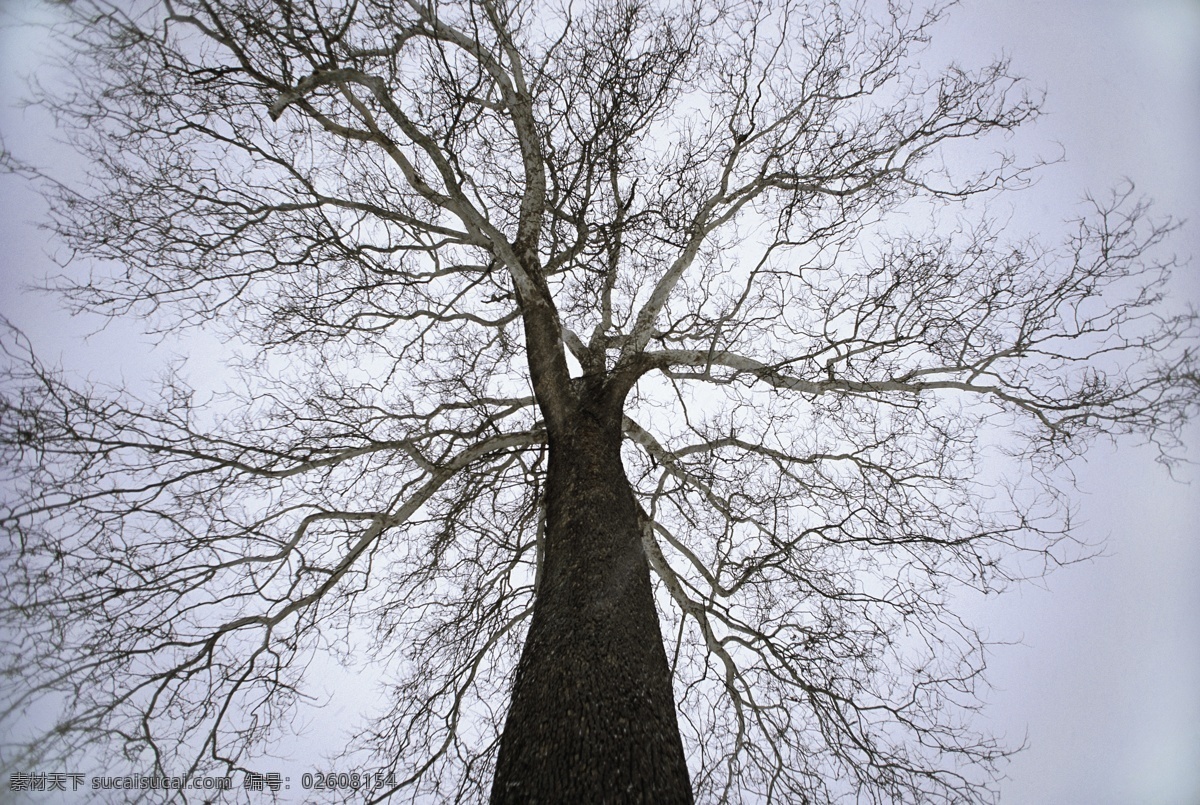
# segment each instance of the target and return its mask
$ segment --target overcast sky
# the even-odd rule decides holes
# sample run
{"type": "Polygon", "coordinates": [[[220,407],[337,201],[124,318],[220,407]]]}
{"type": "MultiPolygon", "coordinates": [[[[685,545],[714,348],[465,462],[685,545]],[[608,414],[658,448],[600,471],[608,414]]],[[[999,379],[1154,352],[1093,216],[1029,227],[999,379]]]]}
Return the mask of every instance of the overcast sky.
{"type": "MultiPolygon", "coordinates": [[[[1184,468],[1173,482],[1148,450],[1122,445],[1116,450],[1097,448],[1081,471],[1081,513],[1087,538],[1107,538],[1107,557],[1053,574],[1044,590],[1030,586],[978,609],[975,617],[996,639],[1024,641],[993,653],[990,676],[997,689],[983,718],[1018,743],[1027,736],[1029,748],[1011,763],[1001,802],[1022,805],[1197,805],[1200,797],[1200,467],[1184,468]]],[[[1190,262],[1173,292],[1200,302],[1200,4],[1197,0],[968,0],[944,28],[933,54],[975,65],[1002,51],[1011,54],[1015,68],[1047,91],[1046,116],[1017,142],[1050,157],[1065,148],[1067,162],[1045,170],[1039,186],[1015,199],[1018,222],[1052,224],[1070,215],[1085,190],[1102,193],[1126,176],[1162,210],[1190,221],[1171,246],[1190,262]]],[[[136,355],[144,348],[129,344],[131,330],[119,327],[82,345],[75,340],[89,325],[65,322],[49,299],[19,295],[16,287],[48,271],[45,237],[31,226],[39,206],[9,177],[0,177],[0,312],[25,329],[48,357],[84,370],[103,371],[114,354],[136,355]]],[[[8,145],[20,154],[60,159],[47,145],[44,119],[12,108],[21,86],[13,77],[35,64],[36,34],[8,26],[0,35],[0,129],[8,145]]],[[[1191,429],[1191,458],[1200,461],[1200,430],[1191,429]]],[[[0,0],[9,22],[15,0],[0,0]]]]}
{"type": "MultiPolygon", "coordinates": [[[[1002,802],[1035,805],[1141,804],[1194,805],[1200,802],[1200,492],[1200,468],[1190,467],[1177,474],[1192,485],[1172,482],[1147,449],[1096,449],[1081,474],[1081,515],[1088,538],[1107,538],[1107,557],[1060,571],[1048,579],[1048,591],[1030,588],[1004,598],[980,613],[995,639],[1023,639],[1025,646],[996,651],[990,676],[997,688],[988,717],[1011,735],[1028,735],[1029,749],[1012,762],[1002,802]]],[[[1171,246],[1190,261],[1174,291],[1200,302],[1200,3],[1190,0],[1063,1],[985,0],[965,3],[948,27],[940,45],[964,55],[1009,52],[1016,68],[1047,90],[1046,116],[1036,124],[1034,141],[1062,143],[1068,161],[1047,171],[1027,203],[1032,216],[1055,222],[1085,189],[1100,193],[1126,176],[1164,212],[1190,221],[1171,246]]],[[[1189,440],[1192,459],[1200,460],[1200,432],[1193,426],[1189,440]]]]}

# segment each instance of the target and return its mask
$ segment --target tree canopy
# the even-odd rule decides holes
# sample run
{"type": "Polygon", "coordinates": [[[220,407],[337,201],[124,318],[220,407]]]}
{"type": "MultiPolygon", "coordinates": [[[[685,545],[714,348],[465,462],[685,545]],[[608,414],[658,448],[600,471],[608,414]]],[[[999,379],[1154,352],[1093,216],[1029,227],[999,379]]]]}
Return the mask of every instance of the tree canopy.
{"type": "Polygon", "coordinates": [[[479,800],[491,787],[518,659],[545,579],[548,509],[588,497],[576,487],[547,485],[551,463],[583,420],[612,418],[653,589],[692,787],[698,801],[987,801],[1005,747],[974,729],[985,641],[953,608],[960,589],[994,592],[1076,556],[1062,475],[1094,439],[1131,435],[1156,442],[1169,460],[1200,396],[1196,315],[1163,300],[1173,261],[1158,248],[1173,228],[1128,187],[1096,200],[1053,241],[1007,230],[992,200],[1025,184],[1038,166],[1003,152],[1006,134],[1036,119],[1040,102],[1006,62],[932,69],[919,59],[945,8],[764,0],[726,3],[312,0],[75,1],[59,31],[67,56],[39,96],[91,168],[81,183],[3,154],[51,199],[52,228],[72,254],[56,284],[73,306],[114,317],[142,316],[150,329],[211,328],[233,343],[230,378],[199,384],[177,367],[153,397],[85,383],[44,366],[18,331],[7,330],[0,416],[3,672],[25,680],[2,692],[2,718],[14,724],[34,705],[59,709],[53,727],[0,759],[67,756],[86,745],[162,771],[252,770],[273,741],[299,727],[317,687],[305,671],[323,655],[387,680],[374,710],[334,752],[393,778],[375,797],[479,800]]]}

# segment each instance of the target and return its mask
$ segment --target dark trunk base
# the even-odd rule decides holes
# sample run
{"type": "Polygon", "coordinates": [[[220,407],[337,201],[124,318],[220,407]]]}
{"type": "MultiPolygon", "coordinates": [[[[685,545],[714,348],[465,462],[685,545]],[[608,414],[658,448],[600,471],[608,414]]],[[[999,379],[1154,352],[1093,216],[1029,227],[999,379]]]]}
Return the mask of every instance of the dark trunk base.
{"type": "Polygon", "coordinates": [[[505,726],[491,798],[492,803],[691,803],[693,799],[679,731],[670,677],[639,528],[637,509],[619,458],[619,429],[598,426],[586,418],[569,440],[552,441],[547,489],[547,523],[545,563],[527,641],[517,671],[511,707],[505,726]]]}

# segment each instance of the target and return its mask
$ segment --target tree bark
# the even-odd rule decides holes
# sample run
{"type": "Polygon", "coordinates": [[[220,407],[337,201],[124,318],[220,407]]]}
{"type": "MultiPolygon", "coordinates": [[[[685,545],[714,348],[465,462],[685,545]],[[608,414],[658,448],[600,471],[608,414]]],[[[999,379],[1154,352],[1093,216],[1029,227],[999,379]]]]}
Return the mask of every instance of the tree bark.
{"type": "Polygon", "coordinates": [[[620,458],[622,401],[610,390],[576,381],[577,394],[563,428],[550,432],[544,564],[527,640],[517,669],[511,706],[502,737],[491,803],[691,803],[693,798],[677,720],[671,681],[641,537],[637,507],[620,458]]]}

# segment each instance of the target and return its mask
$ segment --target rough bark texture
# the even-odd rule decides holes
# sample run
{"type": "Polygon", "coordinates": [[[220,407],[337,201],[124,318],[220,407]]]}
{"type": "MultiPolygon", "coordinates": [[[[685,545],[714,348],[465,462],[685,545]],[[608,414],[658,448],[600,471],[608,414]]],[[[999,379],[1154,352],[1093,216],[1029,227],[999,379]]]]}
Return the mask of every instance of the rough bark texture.
{"type": "Polygon", "coordinates": [[[556,803],[603,802],[690,803],[693,799],[677,720],[669,670],[652,593],[648,563],[640,538],[637,508],[620,459],[620,407],[584,394],[563,432],[551,435],[546,498],[547,512],[545,562],[530,629],[517,672],[510,712],[505,726],[491,798],[493,803],[556,803]]]}

